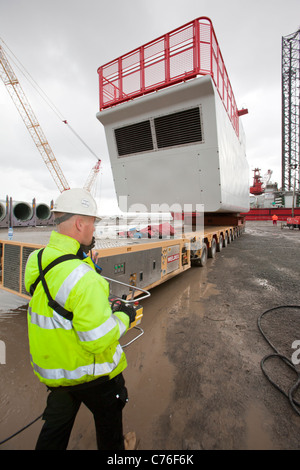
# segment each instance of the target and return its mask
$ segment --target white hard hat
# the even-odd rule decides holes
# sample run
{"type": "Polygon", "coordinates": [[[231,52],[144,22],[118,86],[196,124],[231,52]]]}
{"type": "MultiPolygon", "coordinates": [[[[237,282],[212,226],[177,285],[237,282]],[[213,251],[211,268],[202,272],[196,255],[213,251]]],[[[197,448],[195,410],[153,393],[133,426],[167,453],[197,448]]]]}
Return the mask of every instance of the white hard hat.
{"type": "Polygon", "coordinates": [[[97,211],[97,204],[96,202],[89,192],[81,188],[73,188],[65,191],[59,195],[53,206],[52,212],[69,213],[69,214],[91,216],[95,217],[99,219],[100,218],[97,211]]]}

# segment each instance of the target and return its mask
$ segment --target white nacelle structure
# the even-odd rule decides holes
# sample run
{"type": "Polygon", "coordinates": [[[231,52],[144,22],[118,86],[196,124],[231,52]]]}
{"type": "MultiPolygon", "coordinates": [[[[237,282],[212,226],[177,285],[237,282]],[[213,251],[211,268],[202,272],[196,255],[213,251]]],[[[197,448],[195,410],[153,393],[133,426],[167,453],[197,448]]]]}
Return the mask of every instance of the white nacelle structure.
{"type": "Polygon", "coordinates": [[[155,207],[165,204],[171,207],[177,204],[181,206],[203,204],[205,212],[245,212],[249,210],[249,171],[245,153],[245,140],[241,121],[239,125],[239,138],[236,134],[210,75],[206,75],[159,91],[113,107],[97,113],[97,117],[104,126],[118,200],[123,196],[127,196],[128,206],[143,204],[149,212],[155,207]]]}

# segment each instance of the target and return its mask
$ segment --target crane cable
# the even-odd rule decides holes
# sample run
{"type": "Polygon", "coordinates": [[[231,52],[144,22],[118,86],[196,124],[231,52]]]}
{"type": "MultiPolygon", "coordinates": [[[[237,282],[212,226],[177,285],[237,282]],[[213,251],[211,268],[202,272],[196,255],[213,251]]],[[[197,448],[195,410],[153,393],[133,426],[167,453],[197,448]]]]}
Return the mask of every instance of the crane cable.
{"type": "Polygon", "coordinates": [[[35,90],[51,109],[54,113],[58,117],[60,121],[67,125],[68,127],[73,133],[81,142],[92,154],[99,162],[99,157],[95,153],[79,135],[70,125],[63,115],[49,97],[41,88],[22,63],[20,61],[9,47],[5,41],[0,36],[0,40],[10,52],[15,59],[15,61],[6,50],[6,53],[10,59],[18,69],[28,81],[35,90]]]}
{"type": "Polygon", "coordinates": [[[69,128],[75,135],[92,154],[96,157],[97,161],[101,160],[99,158],[93,151],[86,143],[77,133],[70,125],[66,120],[61,121],[66,124],[69,128]]]}
{"type": "Polygon", "coordinates": [[[288,308],[295,309],[300,309],[300,305],[283,305],[281,306],[273,307],[263,312],[258,318],[257,322],[259,330],[268,344],[270,345],[274,352],[266,356],[262,359],[260,364],[262,371],[271,384],[285,396],[289,401],[292,407],[297,414],[300,415],[300,404],[294,397],[295,392],[296,392],[300,385],[300,371],[296,368],[294,363],[290,359],[283,355],[279,353],[276,347],[271,342],[267,336],[264,332],[261,326],[261,321],[264,315],[270,312],[280,309],[288,308]],[[291,386],[287,393],[273,381],[267,373],[264,366],[266,361],[271,358],[279,358],[293,370],[297,376],[295,383],[291,386]]]}

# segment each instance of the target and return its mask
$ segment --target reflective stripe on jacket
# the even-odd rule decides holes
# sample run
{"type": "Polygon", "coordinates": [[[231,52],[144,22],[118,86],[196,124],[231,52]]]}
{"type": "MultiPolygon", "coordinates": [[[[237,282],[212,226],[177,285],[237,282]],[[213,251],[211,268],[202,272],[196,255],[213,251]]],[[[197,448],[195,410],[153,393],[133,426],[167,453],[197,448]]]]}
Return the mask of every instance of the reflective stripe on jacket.
{"type": "MultiPolygon", "coordinates": [[[[83,261],[79,259],[65,261],[52,268],[45,276],[51,295],[58,303],[68,310],[73,312],[73,321],[64,318],[48,306],[48,301],[41,282],[37,286],[29,304],[28,313],[28,332],[31,358],[31,362],[35,373],[41,381],[51,387],[76,385],[94,380],[103,375],[108,375],[110,379],[123,371],[127,365],[126,357],[119,343],[119,339],[127,330],[129,326],[129,317],[122,312],[116,312],[112,314],[108,299],[109,291],[109,284],[95,271],[92,261],[88,258],[83,261]]],[[[42,263],[43,269],[52,261],[62,255],[68,253],[77,254],[80,245],[76,240],[56,232],[52,232],[49,243],[43,252],[42,263]]],[[[25,271],[25,286],[28,293],[31,286],[39,275],[37,259],[38,251],[34,251],[28,260],[25,271]]]]}

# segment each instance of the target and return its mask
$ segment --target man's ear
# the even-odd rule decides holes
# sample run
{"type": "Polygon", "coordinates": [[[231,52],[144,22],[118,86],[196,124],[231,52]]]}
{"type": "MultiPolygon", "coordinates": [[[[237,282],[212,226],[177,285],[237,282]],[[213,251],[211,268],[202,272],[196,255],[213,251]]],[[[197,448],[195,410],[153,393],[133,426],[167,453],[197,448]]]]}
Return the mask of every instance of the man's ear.
{"type": "Polygon", "coordinates": [[[79,216],[77,216],[75,222],[75,224],[77,231],[81,233],[83,228],[84,222],[83,218],[79,216]]]}

